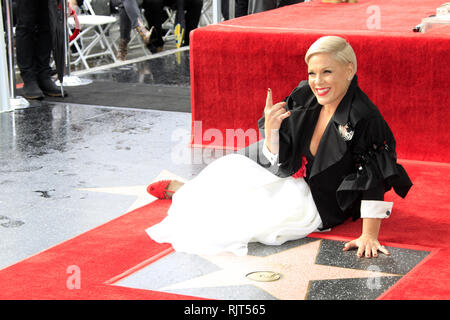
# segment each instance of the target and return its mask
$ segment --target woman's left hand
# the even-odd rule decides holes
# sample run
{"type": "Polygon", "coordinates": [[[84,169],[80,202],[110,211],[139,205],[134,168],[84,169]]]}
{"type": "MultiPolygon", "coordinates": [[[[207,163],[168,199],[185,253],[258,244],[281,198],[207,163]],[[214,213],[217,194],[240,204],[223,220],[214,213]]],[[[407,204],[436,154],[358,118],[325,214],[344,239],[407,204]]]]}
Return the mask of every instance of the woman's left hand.
{"type": "Polygon", "coordinates": [[[374,257],[378,257],[378,251],[388,255],[390,254],[388,250],[378,242],[377,237],[370,235],[363,234],[358,238],[346,243],[342,251],[347,251],[353,248],[358,248],[356,255],[361,258],[364,254],[366,258],[374,257]]]}

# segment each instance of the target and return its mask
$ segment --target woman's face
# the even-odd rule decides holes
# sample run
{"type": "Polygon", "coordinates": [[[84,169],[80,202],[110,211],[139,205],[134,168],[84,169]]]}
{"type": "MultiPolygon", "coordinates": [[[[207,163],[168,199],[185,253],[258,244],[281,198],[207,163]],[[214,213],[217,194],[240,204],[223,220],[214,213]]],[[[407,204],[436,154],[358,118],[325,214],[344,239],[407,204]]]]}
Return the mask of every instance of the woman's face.
{"type": "Polygon", "coordinates": [[[318,53],[311,56],[308,63],[309,84],[319,103],[324,106],[337,107],[340,102],[345,95],[349,86],[352,73],[352,64],[344,64],[339,61],[330,53],[318,53]]]}

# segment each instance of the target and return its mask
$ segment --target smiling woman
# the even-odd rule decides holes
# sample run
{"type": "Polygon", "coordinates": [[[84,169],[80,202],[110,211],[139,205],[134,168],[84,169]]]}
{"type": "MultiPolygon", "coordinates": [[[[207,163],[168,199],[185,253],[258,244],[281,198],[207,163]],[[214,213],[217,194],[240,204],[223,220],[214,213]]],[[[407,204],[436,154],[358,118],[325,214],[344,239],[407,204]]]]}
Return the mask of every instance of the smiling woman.
{"type": "Polygon", "coordinates": [[[379,251],[385,254],[390,254],[378,241],[381,220],[390,216],[393,203],[384,201],[384,193],[393,188],[400,196],[405,197],[412,184],[403,167],[397,163],[394,137],[389,127],[376,107],[358,86],[356,73],[357,63],[353,49],[343,38],[331,36],[320,38],[308,49],[305,60],[308,65],[309,81],[303,81],[292,92],[286,100],[274,104],[272,100],[272,90],[268,90],[263,116],[257,123],[265,136],[262,152],[272,166],[268,168],[240,154],[227,155],[213,162],[188,183],[176,185],[173,180],[150,185],[149,192],[156,194],[164,194],[164,190],[171,190],[172,204],[165,219],[159,224],[147,229],[147,233],[158,242],[170,242],[176,251],[211,254],[223,251],[246,254],[248,242],[259,242],[270,245],[278,245],[287,241],[301,238],[318,229],[323,230],[343,223],[349,218],[363,218],[363,229],[360,237],[347,243],[343,250],[358,248],[357,256],[376,257],[379,251]]]}
{"type": "Polygon", "coordinates": [[[308,73],[309,77],[308,82],[311,89],[315,95],[319,104],[323,106],[312,137],[310,148],[312,155],[315,155],[323,134],[331,118],[335,112],[339,104],[346,94],[355,73],[357,63],[355,54],[351,46],[340,37],[330,36],[321,38],[310,47],[305,56],[305,61],[308,65],[308,73]]]}

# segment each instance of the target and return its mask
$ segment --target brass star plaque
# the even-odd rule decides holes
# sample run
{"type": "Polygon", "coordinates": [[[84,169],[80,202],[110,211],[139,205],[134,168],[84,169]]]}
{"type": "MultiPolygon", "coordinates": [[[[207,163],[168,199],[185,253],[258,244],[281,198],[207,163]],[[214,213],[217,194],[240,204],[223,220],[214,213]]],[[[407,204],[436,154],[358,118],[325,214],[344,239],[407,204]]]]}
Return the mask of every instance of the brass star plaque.
{"type": "Polygon", "coordinates": [[[270,282],[279,280],[281,278],[281,274],[276,272],[270,271],[256,271],[247,274],[246,277],[247,278],[254,281],[265,282],[270,282]]]}

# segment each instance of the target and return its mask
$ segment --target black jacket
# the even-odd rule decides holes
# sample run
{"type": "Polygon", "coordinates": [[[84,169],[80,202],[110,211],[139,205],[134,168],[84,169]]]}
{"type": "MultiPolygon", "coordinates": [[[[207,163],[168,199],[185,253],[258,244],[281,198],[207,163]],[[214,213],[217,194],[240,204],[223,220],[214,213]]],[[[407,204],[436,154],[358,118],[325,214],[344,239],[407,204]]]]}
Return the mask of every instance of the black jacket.
{"type": "MultiPolygon", "coordinates": [[[[412,184],[404,168],[398,164],[395,150],[396,144],[393,134],[377,108],[359,87],[356,75],[351,83],[347,92],[325,130],[313,161],[307,168],[305,180],[309,185],[323,224],[324,229],[340,224],[350,217],[359,218],[361,200],[383,200],[385,192],[393,188],[398,195],[405,197],[412,184]]],[[[321,107],[309,86],[307,81],[302,81],[286,99],[286,109],[291,111],[291,115],[283,121],[280,130],[279,166],[274,173],[281,177],[291,176],[300,169],[303,155],[306,155],[321,107]]],[[[258,122],[259,129],[264,133],[264,116],[258,122]]]]}

